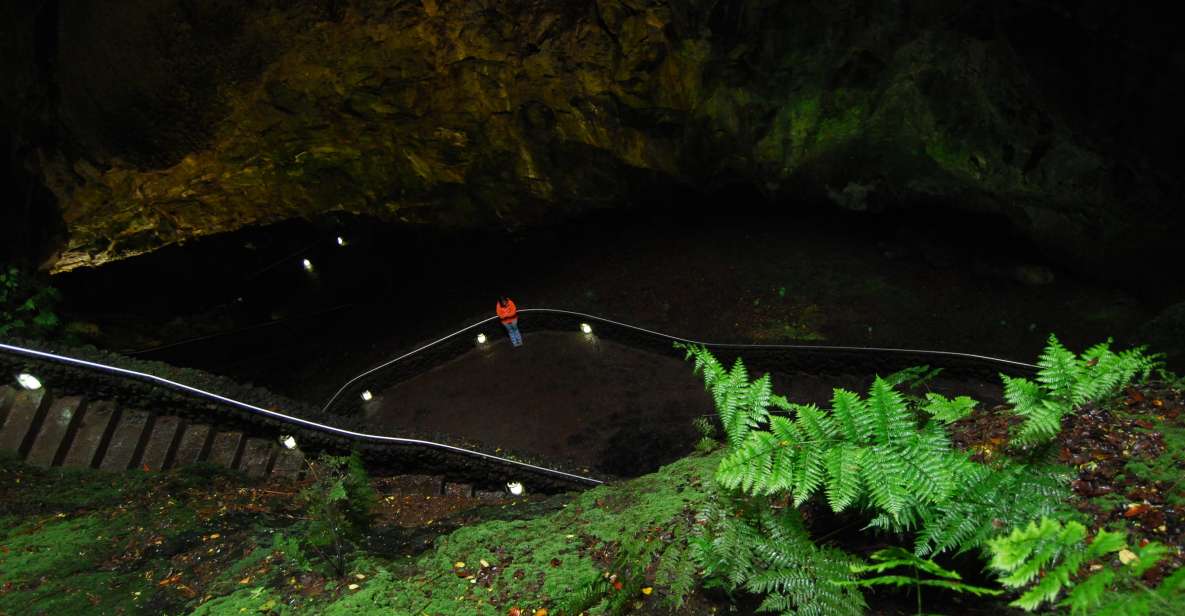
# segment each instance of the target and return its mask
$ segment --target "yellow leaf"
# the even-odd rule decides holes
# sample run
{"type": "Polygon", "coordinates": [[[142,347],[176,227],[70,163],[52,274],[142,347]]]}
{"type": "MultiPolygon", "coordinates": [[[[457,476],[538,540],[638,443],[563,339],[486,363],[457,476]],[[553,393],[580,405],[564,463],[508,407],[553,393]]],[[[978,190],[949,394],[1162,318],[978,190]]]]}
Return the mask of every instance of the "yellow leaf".
{"type": "Polygon", "coordinates": [[[460,569],[465,567],[465,563],[462,561],[458,561],[454,563],[454,568],[460,569]]]}
{"type": "Polygon", "coordinates": [[[652,587],[645,587],[641,589],[643,594],[648,596],[652,594],[653,590],[652,587]]]}
{"type": "Polygon", "coordinates": [[[1127,565],[1133,562],[1138,559],[1138,556],[1133,552],[1125,548],[1119,551],[1119,557],[1122,564],[1127,565]]]}

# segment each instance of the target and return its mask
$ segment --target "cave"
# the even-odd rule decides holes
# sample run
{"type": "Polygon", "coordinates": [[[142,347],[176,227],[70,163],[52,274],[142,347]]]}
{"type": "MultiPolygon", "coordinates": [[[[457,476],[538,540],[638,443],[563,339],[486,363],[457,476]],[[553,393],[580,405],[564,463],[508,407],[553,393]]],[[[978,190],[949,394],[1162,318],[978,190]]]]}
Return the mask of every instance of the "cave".
{"type": "MultiPolygon", "coordinates": [[[[1117,598],[1139,586],[1184,601],[1185,492],[1172,478],[1185,470],[1185,271],[1182,267],[1185,49],[1166,9],[1056,0],[869,4],[722,0],[473,1],[467,0],[35,1],[0,8],[4,209],[0,209],[0,426],[0,515],[15,529],[0,541],[34,553],[51,513],[74,523],[44,549],[71,545],[80,527],[137,545],[134,559],[89,546],[105,578],[81,582],[82,570],[54,575],[0,553],[0,613],[109,613],[322,613],[329,608],[424,613],[754,613],[761,603],[824,613],[911,614],[922,582],[881,593],[792,591],[823,578],[766,587],[718,573],[738,564],[693,553],[694,540],[743,520],[744,531],[788,541],[802,531],[801,551],[856,566],[888,558],[951,581],[926,600],[949,613],[988,614],[1062,597],[1102,610],[1104,599],[1071,591],[1099,569],[1117,598]],[[782,472],[779,460],[728,467],[756,439],[799,450],[841,437],[848,393],[863,412],[901,397],[897,442],[867,424],[865,470],[888,451],[952,465],[898,495],[841,481],[839,457],[782,472]],[[1000,549],[1029,522],[1089,534],[1078,546],[1119,544],[1039,602],[977,550],[1000,549]],[[1021,495],[1064,493],[1068,509],[1017,509],[943,543],[931,533],[958,500],[953,478],[982,472],[1021,495]],[[576,524],[565,546],[515,547],[549,556],[539,571],[472,537],[543,523],[576,524]],[[113,531],[89,515],[135,494],[142,509],[187,502],[198,518],[113,531]],[[655,534],[600,530],[594,510],[653,525],[655,534]],[[214,535],[237,542],[200,567],[195,560],[214,535]],[[686,510],[649,521],[647,493],[662,512],[686,493],[686,510]],[[240,589],[211,572],[215,562],[243,580],[240,589]],[[966,599],[971,586],[996,593],[982,605],[966,599]],[[451,555],[448,545],[471,545],[484,556],[451,555]],[[457,564],[440,582],[430,559],[457,564]]],[[[770,572],[787,564],[767,554],[744,565],[770,572]]]]}

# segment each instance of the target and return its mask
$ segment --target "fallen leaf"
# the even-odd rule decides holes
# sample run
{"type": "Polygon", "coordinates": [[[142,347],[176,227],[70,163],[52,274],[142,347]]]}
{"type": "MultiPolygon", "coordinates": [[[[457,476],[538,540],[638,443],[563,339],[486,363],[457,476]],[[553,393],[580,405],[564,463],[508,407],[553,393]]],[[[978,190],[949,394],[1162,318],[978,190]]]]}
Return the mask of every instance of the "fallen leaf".
{"type": "Polygon", "coordinates": [[[1149,505],[1142,503],[1133,503],[1127,507],[1123,515],[1128,518],[1136,517],[1144,513],[1149,509],[1149,505]]]}
{"type": "Polygon", "coordinates": [[[486,560],[482,559],[479,562],[482,568],[486,568],[490,567],[490,565],[486,560]]]}
{"type": "Polygon", "coordinates": [[[522,614],[521,608],[516,606],[512,606],[508,612],[508,616],[521,616],[522,614]]]}
{"type": "Polygon", "coordinates": [[[643,594],[648,596],[651,595],[653,591],[652,587],[645,587],[641,589],[641,590],[643,594]]]}
{"type": "Polygon", "coordinates": [[[465,563],[462,561],[456,561],[453,566],[458,569],[465,567],[465,563]]]}
{"type": "Polygon", "coordinates": [[[349,590],[357,590],[359,587],[359,585],[355,583],[351,583],[348,587],[349,590]]]}
{"type": "Polygon", "coordinates": [[[1133,552],[1125,548],[1120,550],[1118,555],[1122,564],[1127,565],[1138,559],[1137,555],[1133,552]]]}
{"type": "Polygon", "coordinates": [[[549,611],[545,608],[540,608],[534,612],[534,616],[548,616],[549,611]]]}

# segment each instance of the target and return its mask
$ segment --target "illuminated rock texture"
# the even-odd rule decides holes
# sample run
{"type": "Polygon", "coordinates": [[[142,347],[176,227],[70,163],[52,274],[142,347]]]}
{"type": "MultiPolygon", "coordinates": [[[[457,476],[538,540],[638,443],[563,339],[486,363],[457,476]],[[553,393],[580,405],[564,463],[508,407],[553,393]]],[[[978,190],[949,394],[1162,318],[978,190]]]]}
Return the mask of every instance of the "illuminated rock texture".
{"type": "Polygon", "coordinates": [[[1172,114],[1145,100],[1143,117],[1114,113],[1142,95],[1183,98],[1169,73],[1123,78],[1145,51],[1117,53],[1087,81],[1059,64],[1061,57],[1091,53],[1116,8],[1081,14],[1024,2],[941,8],[920,2],[887,3],[683,0],[428,0],[217,2],[79,0],[61,4],[38,31],[56,51],[40,61],[52,81],[53,136],[38,142],[36,170],[55,195],[69,235],[53,271],[93,266],[208,234],[331,211],[359,213],[410,224],[514,226],[647,199],[672,185],[708,188],[739,182],[757,187],[777,204],[823,198],[848,209],[873,210],[924,203],[1003,213],[1041,242],[1075,258],[1096,259],[1119,253],[1163,216],[1181,182],[1159,166],[1181,132],[1176,124],[1157,133],[1149,123],[1172,114]],[[1023,24],[1038,10],[1044,23],[1064,21],[1084,38],[1080,49],[1057,49],[1023,24]]]}

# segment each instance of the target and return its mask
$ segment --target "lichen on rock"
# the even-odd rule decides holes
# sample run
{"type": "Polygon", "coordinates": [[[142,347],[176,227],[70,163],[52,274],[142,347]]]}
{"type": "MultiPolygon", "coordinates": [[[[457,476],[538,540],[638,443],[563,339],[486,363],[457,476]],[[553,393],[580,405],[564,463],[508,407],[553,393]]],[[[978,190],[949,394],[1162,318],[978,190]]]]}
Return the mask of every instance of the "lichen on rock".
{"type": "MultiPolygon", "coordinates": [[[[627,203],[670,184],[711,187],[718,177],[749,181],[778,203],[831,195],[852,209],[874,209],[928,199],[1004,214],[1069,254],[1088,254],[1089,226],[1114,201],[1107,181],[1113,164],[1067,127],[1039,96],[1006,40],[982,38],[945,26],[946,8],[911,15],[892,5],[865,10],[853,20],[851,2],[822,6],[755,0],[728,7],[709,2],[666,3],[657,0],[537,1],[338,2],[332,12],[312,0],[268,8],[234,9],[247,21],[231,39],[240,56],[257,60],[258,70],[234,73],[190,121],[209,128],[175,157],[110,155],[131,148],[91,147],[82,155],[62,156],[57,166],[87,164],[90,172],[46,174],[66,220],[70,238],[53,272],[96,265],[204,235],[336,210],[405,223],[443,225],[527,224],[598,207],[627,203]]],[[[198,44],[197,57],[224,57],[198,44]]],[[[158,97],[154,104],[177,107],[174,100],[158,97]]]]}

